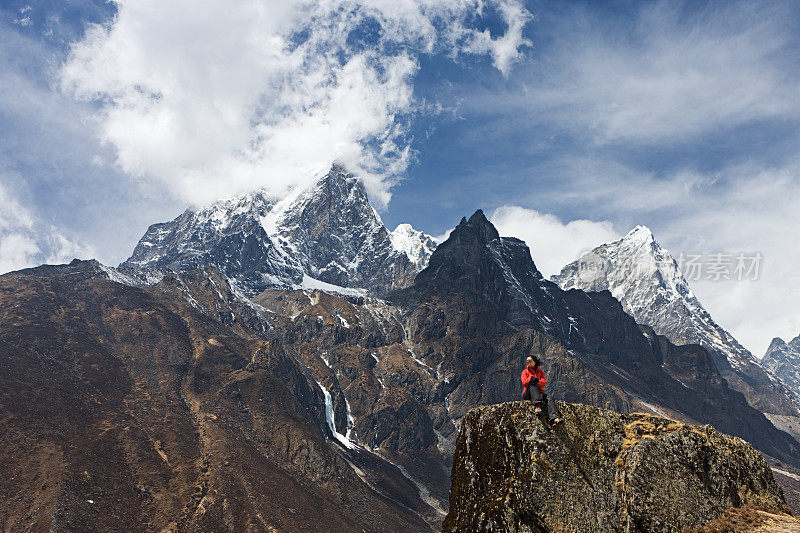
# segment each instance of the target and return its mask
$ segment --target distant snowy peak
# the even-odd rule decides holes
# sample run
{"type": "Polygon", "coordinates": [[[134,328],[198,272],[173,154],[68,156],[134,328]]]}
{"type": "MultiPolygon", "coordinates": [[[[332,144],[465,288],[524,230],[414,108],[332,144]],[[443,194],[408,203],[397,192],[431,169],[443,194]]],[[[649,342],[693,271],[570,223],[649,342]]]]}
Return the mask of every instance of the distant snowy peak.
{"type": "Polygon", "coordinates": [[[282,199],[273,198],[263,189],[213,203],[199,210],[188,210],[172,221],[151,226],[122,268],[187,270],[206,265],[215,266],[247,292],[257,292],[271,286],[297,287],[309,278],[340,287],[363,288],[380,294],[410,285],[416,275],[426,264],[435,241],[428,236],[410,228],[408,249],[398,250],[394,240],[370,202],[362,182],[339,165],[333,165],[331,169],[308,187],[296,189],[282,199]]]}
{"type": "Polygon", "coordinates": [[[631,241],[637,241],[647,243],[655,241],[654,235],[653,234],[649,227],[642,225],[637,225],[632,229],[620,240],[631,241]]]}
{"type": "Polygon", "coordinates": [[[711,351],[720,370],[732,386],[745,394],[754,406],[768,412],[793,412],[796,408],[791,398],[775,377],[767,374],[751,353],[728,332],[716,323],[694,294],[673,256],[656,241],[650,229],[644,226],[637,226],[619,240],[596,247],[565,267],[550,279],[565,289],[573,288],[591,291],[609,290],[638,323],[647,325],[677,344],[700,344],[711,351]]]}
{"type": "Polygon", "coordinates": [[[779,337],[773,339],[762,360],[762,365],[779,378],[795,395],[800,396],[800,334],[788,343],[779,337]]]}
{"type": "Polygon", "coordinates": [[[651,230],[645,226],[637,226],[619,240],[602,245],[585,254],[578,260],[564,267],[560,273],[551,279],[565,289],[576,288],[584,290],[609,290],[638,322],[651,326],[660,334],[679,344],[696,343],[724,352],[733,366],[741,364],[744,359],[754,363],[752,355],[715,322],[697,299],[672,255],[656,241],[651,230]]]}
{"type": "Polygon", "coordinates": [[[797,364],[797,370],[800,374],[800,335],[799,335],[787,343],[782,339],[777,337],[772,340],[762,360],[765,366],[777,364],[787,361],[791,361],[797,364]]]}
{"type": "Polygon", "coordinates": [[[258,189],[246,194],[216,201],[209,205],[195,212],[196,221],[200,224],[208,223],[222,229],[234,223],[242,217],[248,217],[254,214],[264,215],[270,211],[278,200],[273,197],[264,189],[258,189]]]}
{"type": "MultiPolygon", "coordinates": [[[[275,202],[262,189],[241,196],[217,201],[199,210],[189,209],[172,221],[154,224],[150,226],[135,248],[130,258],[120,266],[127,268],[154,269],[162,268],[185,269],[209,262],[207,256],[237,234],[244,240],[246,236],[259,232],[260,226],[254,218],[269,212],[275,202]]],[[[258,240],[264,235],[257,235],[258,240]]]]}
{"type": "Polygon", "coordinates": [[[693,294],[677,263],[668,251],[656,241],[651,230],[645,226],[639,225],[617,241],[601,245],[584,255],[578,260],[564,267],[560,274],[552,276],[552,280],[565,289],[574,288],[585,290],[608,290],[625,305],[630,305],[630,310],[643,306],[648,307],[648,302],[643,298],[655,291],[670,302],[680,302],[695,311],[705,312],[693,294]]]}
{"type": "Polygon", "coordinates": [[[777,337],[773,338],[765,354],[765,357],[769,356],[776,357],[784,357],[790,350],[789,345],[781,338],[777,337]]]}
{"type": "Polygon", "coordinates": [[[408,223],[398,224],[395,230],[391,232],[390,237],[394,249],[407,255],[411,262],[420,265],[426,265],[431,255],[439,243],[436,239],[422,232],[415,229],[408,223]]]}

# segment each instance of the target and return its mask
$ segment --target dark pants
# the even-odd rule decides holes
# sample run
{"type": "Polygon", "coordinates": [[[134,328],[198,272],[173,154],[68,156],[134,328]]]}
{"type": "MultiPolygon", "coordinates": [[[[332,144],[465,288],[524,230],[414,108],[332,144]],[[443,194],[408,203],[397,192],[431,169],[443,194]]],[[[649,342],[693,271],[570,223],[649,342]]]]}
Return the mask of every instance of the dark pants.
{"type": "Polygon", "coordinates": [[[556,400],[549,401],[547,394],[539,391],[538,387],[526,387],[523,393],[523,400],[531,401],[542,408],[547,411],[548,420],[551,422],[557,418],[561,417],[556,400]]]}

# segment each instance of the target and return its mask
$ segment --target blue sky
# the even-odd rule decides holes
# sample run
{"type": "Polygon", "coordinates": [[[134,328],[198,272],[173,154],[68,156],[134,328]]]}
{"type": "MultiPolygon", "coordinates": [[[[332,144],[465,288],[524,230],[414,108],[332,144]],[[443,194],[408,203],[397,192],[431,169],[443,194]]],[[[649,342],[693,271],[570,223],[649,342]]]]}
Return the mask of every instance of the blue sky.
{"type": "Polygon", "coordinates": [[[715,318],[759,356],[773,336],[791,337],[800,333],[797,232],[800,225],[800,6],[794,2],[486,2],[480,13],[472,0],[443,3],[421,1],[386,4],[334,2],[325,5],[269,2],[259,8],[235,2],[172,3],[40,2],[4,2],[0,8],[0,132],[0,240],[0,270],[89,255],[111,265],[122,261],[149,224],[173,218],[187,206],[263,185],[280,193],[338,157],[361,171],[388,227],[404,222],[438,236],[480,206],[504,232],[526,239],[539,266],[549,274],[585,248],[621,236],[636,224],[646,224],[672,253],[762,252],[765,260],[758,282],[697,281],[692,287],[715,318]]]}

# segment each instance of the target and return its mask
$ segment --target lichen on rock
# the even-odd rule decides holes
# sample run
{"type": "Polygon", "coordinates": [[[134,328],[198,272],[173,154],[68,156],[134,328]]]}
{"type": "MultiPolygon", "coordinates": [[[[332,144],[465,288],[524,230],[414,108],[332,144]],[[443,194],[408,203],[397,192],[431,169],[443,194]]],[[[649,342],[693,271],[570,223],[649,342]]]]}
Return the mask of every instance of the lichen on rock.
{"type": "Polygon", "coordinates": [[[729,508],[749,504],[780,511],[787,510],[783,495],[762,455],[742,439],[721,434],[710,426],[692,426],[646,414],[624,414],[580,404],[561,404],[564,423],[555,429],[542,421],[529,403],[512,402],[499,405],[475,408],[463,419],[454,459],[449,513],[444,523],[444,532],[502,531],[507,532],[676,532],[711,521],[729,508]]]}

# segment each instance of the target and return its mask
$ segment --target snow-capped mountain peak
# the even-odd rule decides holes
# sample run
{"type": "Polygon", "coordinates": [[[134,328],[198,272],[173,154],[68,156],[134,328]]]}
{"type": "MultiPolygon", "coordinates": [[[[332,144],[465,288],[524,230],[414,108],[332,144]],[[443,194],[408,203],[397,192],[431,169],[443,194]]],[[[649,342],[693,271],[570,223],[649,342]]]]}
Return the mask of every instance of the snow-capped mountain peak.
{"type": "Polygon", "coordinates": [[[270,211],[277,201],[263,188],[242,195],[216,201],[194,212],[198,223],[210,223],[219,228],[226,227],[239,216],[245,216],[251,213],[266,213],[270,211]]]}
{"type": "Polygon", "coordinates": [[[650,229],[645,226],[636,226],[621,239],[597,247],[563,268],[552,280],[565,289],[575,288],[592,291],[608,290],[639,323],[648,325],[677,344],[700,344],[711,351],[720,370],[732,386],[742,392],[758,407],[769,412],[792,412],[796,409],[783,387],[762,369],[752,354],[727,331],[715,322],[693,293],[678,264],[669,252],[657,242],[650,229]],[[756,394],[766,394],[771,399],[756,398],[756,394]]]}
{"type": "Polygon", "coordinates": [[[436,239],[422,232],[415,229],[408,223],[400,224],[391,232],[390,237],[394,249],[407,255],[410,260],[415,263],[427,262],[427,260],[439,243],[436,239]]]}
{"type": "MultiPolygon", "coordinates": [[[[621,239],[613,252],[615,261],[625,267],[627,274],[648,278],[686,302],[687,306],[698,312],[702,309],[683,274],[677,262],[669,252],[657,242],[651,230],[646,226],[638,225],[629,232],[621,239]]],[[[610,243],[609,249],[616,243],[610,243]]]]}
{"type": "Polygon", "coordinates": [[[651,230],[647,226],[641,225],[637,225],[624,236],[623,240],[633,243],[639,243],[643,244],[648,243],[655,242],[654,236],[651,230]]]}
{"type": "Polygon", "coordinates": [[[772,340],[762,360],[763,366],[778,377],[795,395],[800,396],[800,334],[788,343],[782,339],[777,337],[772,340]]]}
{"type": "Polygon", "coordinates": [[[769,346],[762,361],[766,362],[768,357],[777,359],[782,358],[786,358],[790,353],[792,351],[788,344],[780,337],[774,337],[769,346]]]}
{"type": "MultiPolygon", "coordinates": [[[[618,241],[601,245],[583,255],[580,259],[564,267],[560,273],[551,279],[566,289],[573,288],[596,291],[609,290],[625,304],[625,297],[653,288],[654,285],[670,294],[670,300],[684,297],[691,292],[686,281],[672,255],[656,241],[650,229],[641,225],[634,228],[618,241]]],[[[688,303],[694,306],[699,304],[692,301],[688,303]]]]}
{"type": "Polygon", "coordinates": [[[172,221],[151,226],[136,247],[132,255],[121,267],[133,269],[154,269],[189,270],[204,265],[214,265],[246,292],[257,292],[271,286],[303,286],[304,280],[309,278],[337,286],[367,289],[379,293],[410,285],[418,271],[424,267],[436,243],[432,238],[408,226],[408,248],[398,251],[394,240],[370,202],[363,182],[336,163],[329,171],[307,187],[295,189],[282,199],[273,198],[263,189],[215,202],[198,210],[188,210],[172,221]]]}
{"type": "Polygon", "coordinates": [[[692,293],[688,283],[671,254],[656,241],[651,231],[645,226],[637,226],[619,240],[598,246],[574,262],[564,267],[560,273],[551,279],[565,289],[575,288],[594,291],[609,290],[638,322],[649,325],[678,344],[699,343],[719,350],[732,351],[737,354],[732,364],[740,364],[742,357],[754,361],[751,354],[735,342],[730,335],[713,321],[708,313],[692,293]]]}

